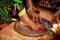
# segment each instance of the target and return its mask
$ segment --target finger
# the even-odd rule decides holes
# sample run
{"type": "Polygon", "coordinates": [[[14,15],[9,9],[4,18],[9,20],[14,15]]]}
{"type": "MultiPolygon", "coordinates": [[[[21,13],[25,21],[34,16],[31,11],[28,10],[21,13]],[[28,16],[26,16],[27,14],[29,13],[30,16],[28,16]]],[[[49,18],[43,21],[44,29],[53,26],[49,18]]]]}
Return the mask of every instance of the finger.
{"type": "Polygon", "coordinates": [[[41,17],[38,18],[41,25],[43,22],[41,17]]]}
{"type": "Polygon", "coordinates": [[[54,16],[53,15],[52,21],[53,23],[57,23],[57,19],[56,18],[58,17],[54,16]]]}
{"type": "Polygon", "coordinates": [[[36,16],[36,22],[38,20],[38,16],[36,16]]]}
{"type": "Polygon", "coordinates": [[[20,24],[26,26],[28,25],[26,24],[21,21],[20,20],[20,24]]]}
{"type": "Polygon", "coordinates": [[[35,16],[34,15],[32,19],[34,23],[35,20],[35,16]]]}
{"type": "Polygon", "coordinates": [[[39,23],[35,23],[39,26],[41,25],[39,23]]]}

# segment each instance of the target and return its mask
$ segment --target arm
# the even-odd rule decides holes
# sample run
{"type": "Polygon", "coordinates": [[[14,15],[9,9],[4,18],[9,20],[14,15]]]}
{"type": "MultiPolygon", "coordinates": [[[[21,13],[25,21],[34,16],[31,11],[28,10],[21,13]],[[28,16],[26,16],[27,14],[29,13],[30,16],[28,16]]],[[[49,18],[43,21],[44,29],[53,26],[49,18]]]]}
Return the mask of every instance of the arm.
{"type": "Polygon", "coordinates": [[[26,4],[28,15],[32,17],[33,22],[34,21],[38,20],[38,17],[40,19],[39,15],[34,11],[37,10],[39,12],[36,8],[32,2],[34,0],[26,0],[26,4]]]}

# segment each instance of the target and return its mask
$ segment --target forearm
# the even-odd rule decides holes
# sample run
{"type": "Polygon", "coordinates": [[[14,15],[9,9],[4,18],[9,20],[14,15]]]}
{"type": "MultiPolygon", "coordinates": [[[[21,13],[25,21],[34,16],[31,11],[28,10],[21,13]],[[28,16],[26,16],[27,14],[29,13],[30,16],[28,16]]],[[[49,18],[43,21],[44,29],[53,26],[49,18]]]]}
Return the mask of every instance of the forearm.
{"type": "Polygon", "coordinates": [[[26,24],[31,28],[34,30],[38,29],[35,27],[37,27],[35,23],[33,22],[32,21],[28,16],[26,12],[24,15],[20,17],[21,21],[26,24]]]}
{"type": "Polygon", "coordinates": [[[29,8],[27,9],[32,8],[32,0],[26,0],[26,7],[29,8]]]}
{"type": "Polygon", "coordinates": [[[32,0],[26,0],[26,4],[27,10],[29,16],[32,16],[33,12],[33,5],[32,0]]]}

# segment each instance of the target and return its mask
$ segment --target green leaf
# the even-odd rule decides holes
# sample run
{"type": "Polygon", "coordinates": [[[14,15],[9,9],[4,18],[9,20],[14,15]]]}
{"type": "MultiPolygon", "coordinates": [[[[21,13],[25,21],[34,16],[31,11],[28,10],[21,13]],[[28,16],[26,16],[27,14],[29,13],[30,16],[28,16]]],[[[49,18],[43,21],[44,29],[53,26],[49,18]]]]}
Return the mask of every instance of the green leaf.
{"type": "Polygon", "coordinates": [[[18,3],[22,3],[22,0],[13,0],[13,1],[18,3]]]}
{"type": "Polygon", "coordinates": [[[6,0],[1,0],[0,3],[1,8],[6,2],[6,0]]]}
{"type": "Polygon", "coordinates": [[[7,21],[2,19],[0,21],[2,21],[2,23],[7,23],[7,21]]]}
{"type": "Polygon", "coordinates": [[[9,17],[8,12],[6,13],[0,6],[0,13],[1,11],[0,15],[5,18],[11,20],[9,17]]]}
{"type": "Polygon", "coordinates": [[[17,7],[19,11],[20,9],[20,5],[18,3],[17,7]]]}
{"type": "Polygon", "coordinates": [[[11,5],[11,1],[10,0],[6,0],[9,5],[11,5]]]}
{"type": "Polygon", "coordinates": [[[16,7],[18,5],[16,3],[12,6],[16,7]]]}

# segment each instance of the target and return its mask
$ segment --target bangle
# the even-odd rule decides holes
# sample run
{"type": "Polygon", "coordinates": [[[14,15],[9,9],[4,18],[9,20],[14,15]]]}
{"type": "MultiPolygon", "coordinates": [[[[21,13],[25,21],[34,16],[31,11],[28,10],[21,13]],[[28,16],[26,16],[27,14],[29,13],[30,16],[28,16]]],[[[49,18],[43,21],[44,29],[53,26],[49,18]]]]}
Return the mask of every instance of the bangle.
{"type": "Polygon", "coordinates": [[[18,14],[19,17],[23,16],[26,12],[26,9],[24,7],[18,14]]]}
{"type": "Polygon", "coordinates": [[[28,9],[26,10],[29,11],[33,8],[32,7],[28,9]]]}

